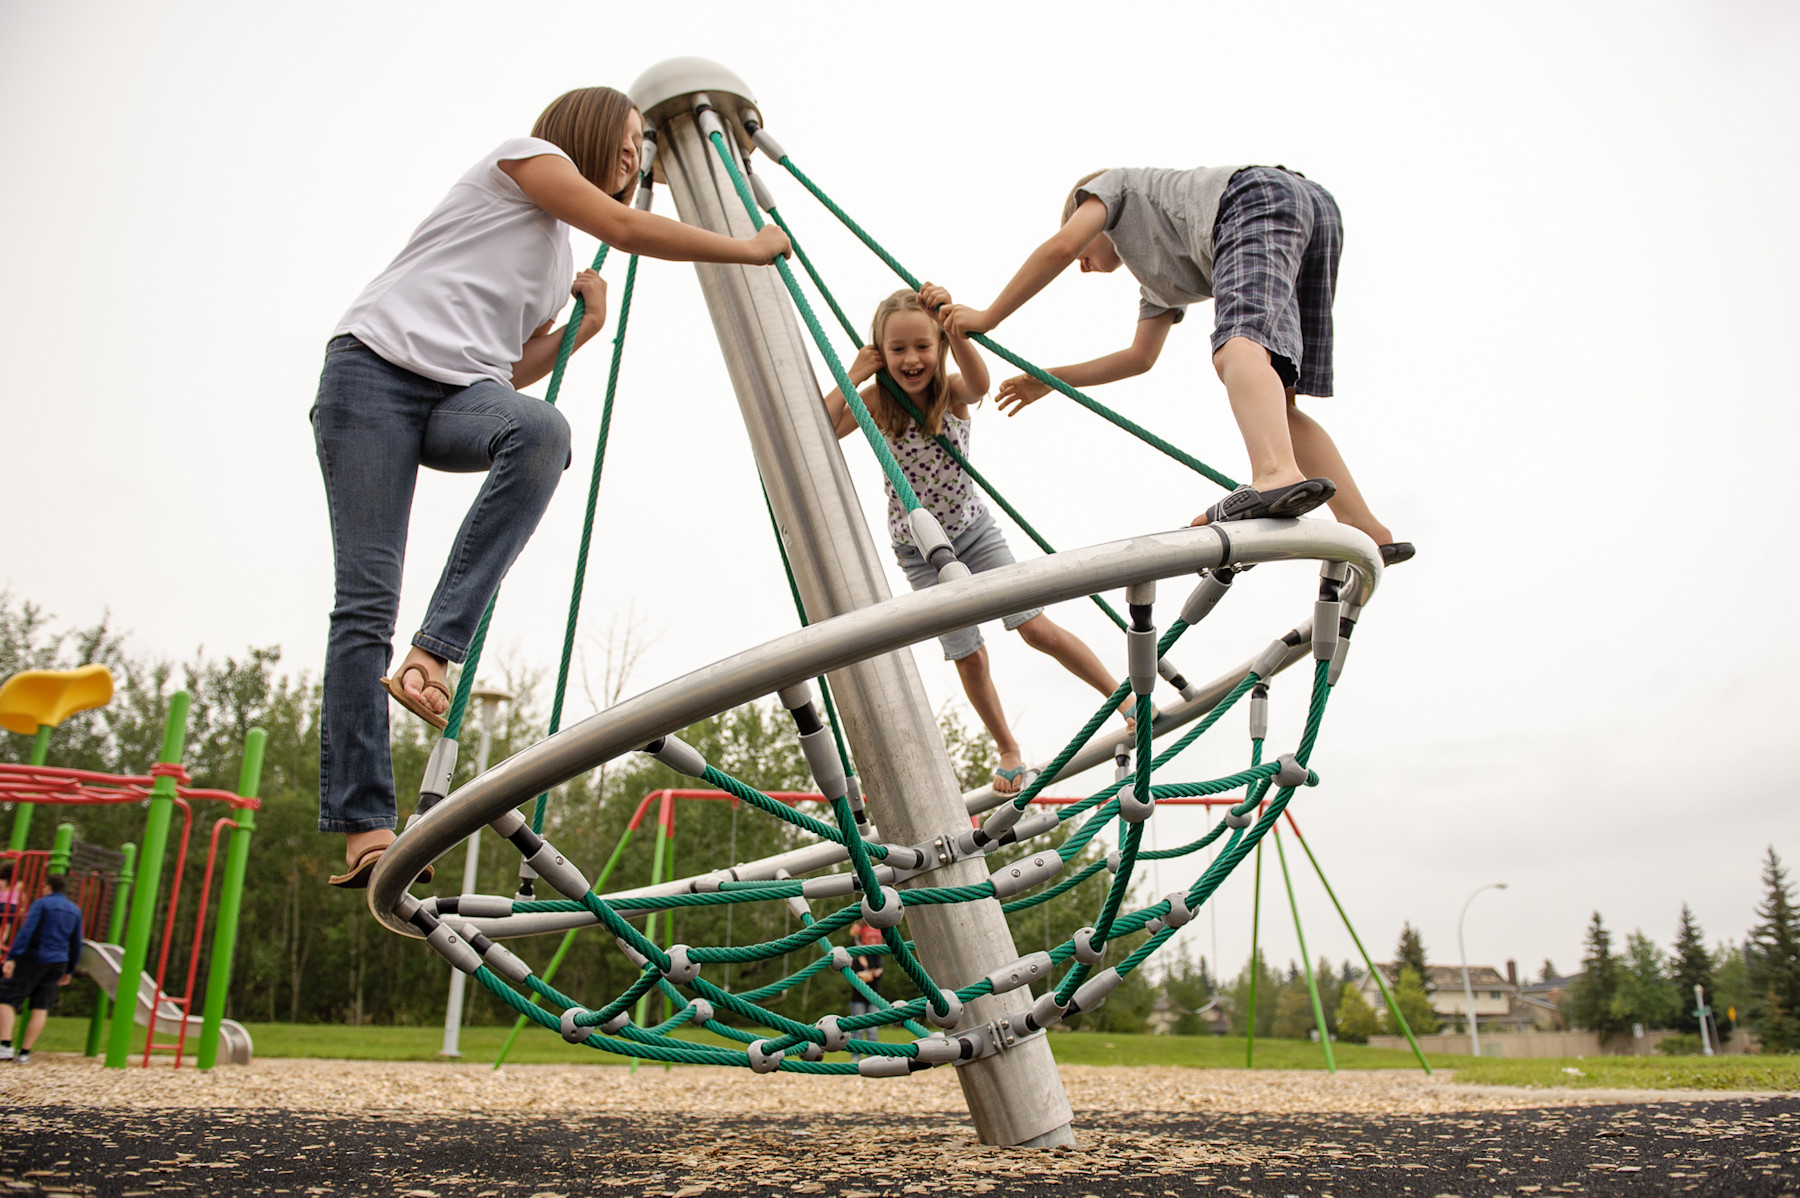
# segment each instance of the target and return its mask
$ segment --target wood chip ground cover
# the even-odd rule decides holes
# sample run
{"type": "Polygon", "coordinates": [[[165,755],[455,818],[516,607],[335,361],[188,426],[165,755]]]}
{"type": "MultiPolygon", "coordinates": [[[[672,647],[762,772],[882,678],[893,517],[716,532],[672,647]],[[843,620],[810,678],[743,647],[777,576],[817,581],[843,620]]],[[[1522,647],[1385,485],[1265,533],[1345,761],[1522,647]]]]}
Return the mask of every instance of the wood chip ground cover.
{"type": "Polygon", "coordinates": [[[1161,1198],[1198,1193],[1297,1195],[1393,1194],[1416,1198],[1554,1194],[1800,1194],[1800,1099],[1792,1095],[1566,1092],[1466,1086],[1408,1071],[1339,1074],[1063,1067],[1080,1139],[1074,1148],[1020,1153],[977,1144],[953,1072],[941,1070],[893,1081],[748,1075],[736,1070],[523,1066],[263,1060],[248,1068],[106,1070],[89,1060],[40,1054],[29,1067],[0,1067],[0,1192],[93,1194],[132,1198],[185,1194],[378,1194],[427,1198],[575,1198],[579,1195],[825,1195],[995,1194],[1161,1198]]]}

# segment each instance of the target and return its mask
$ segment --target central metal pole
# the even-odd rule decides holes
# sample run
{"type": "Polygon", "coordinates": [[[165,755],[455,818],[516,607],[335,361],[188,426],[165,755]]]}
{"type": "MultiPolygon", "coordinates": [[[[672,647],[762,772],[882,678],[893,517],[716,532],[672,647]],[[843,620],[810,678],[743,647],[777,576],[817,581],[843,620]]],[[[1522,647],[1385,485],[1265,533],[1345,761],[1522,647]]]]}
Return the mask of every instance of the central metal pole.
{"type": "MultiPolygon", "coordinates": [[[[891,596],[806,352],[805,336],[780,277],[773,268],[698,264],[696,270],[809,619],[817,621],[882,601],[891,596]]],[[[839,670],[829,677],[871,814],[885,841],[916,844],[969,826],[967,812],[910,652],[899,651],[839,670]]],[[[683,58],[652,67],[631,90],[660,139],[657,162],[684,222],[735,236],[749,236],[754,229],[712,143],[697,129],[693,114],[702,99],[710,102],[730,132],[730,148],[738,152],[741,111],[755,106],[742,82],[721,66],[683,58]]],[[[1040,1037],[956,1069],[981,1141],[991,1144],[1046,1147],[1072,1143],[1071,1110],[1047,1040],[1040,1037]]],[[[943,987],[964,987],[1018,957],[998,900],[908,909],[906,926],[926,967],[943,987]]],[[[961,1027],[992,1021],[1030,1001],[1019,991],[970,1001],[961,1027]]],[[[957,887],[986,879],[987,867],[977,859],[954,862],[927,875],[920,884],[957,887]]]]}

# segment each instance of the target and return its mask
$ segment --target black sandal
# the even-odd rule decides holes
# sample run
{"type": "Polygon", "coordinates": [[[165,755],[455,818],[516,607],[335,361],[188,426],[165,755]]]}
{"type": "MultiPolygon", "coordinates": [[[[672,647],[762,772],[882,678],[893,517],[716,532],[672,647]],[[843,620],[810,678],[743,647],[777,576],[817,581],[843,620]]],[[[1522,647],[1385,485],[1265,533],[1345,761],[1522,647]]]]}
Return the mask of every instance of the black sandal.
{"type": "Polygon", "coordinates": [[[1384,567],[1396,565],[1412,559],[1415,554],[1415,546],[1409,542],[1396,542],[1381,545],[1379,549],[1384,567]]]}
{"type": "Polygon", "coordinates": [[[1207,523],[1217,523],[1264,518],[1291,518],[1307,513],[1329,501],[1336,492],[1335,483],[1325,478],[1314,478],[1260,492],[1247,485],[1241,486],[1206,509],[1207,523]]]}

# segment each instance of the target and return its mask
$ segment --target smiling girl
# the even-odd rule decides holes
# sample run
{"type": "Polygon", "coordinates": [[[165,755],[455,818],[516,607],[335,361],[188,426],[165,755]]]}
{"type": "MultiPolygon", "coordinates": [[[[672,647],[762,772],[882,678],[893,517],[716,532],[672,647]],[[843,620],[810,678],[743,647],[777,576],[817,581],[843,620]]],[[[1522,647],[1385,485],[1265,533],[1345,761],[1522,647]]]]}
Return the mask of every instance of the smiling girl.
{"type": "MultiPolygon", "coordinates": [[[[920,292],[898,291],[880,303],[872,320],[871,343],[863,347],[847,371],[922,505],[930,510],[951,540],[957,559],[977,573],[1015,561],[993,517],[976,493],[973,482],[934,438],[942,435],[967,457],[972,405],[980,402],[990,385],[987,369],[974,343],[962,337],[950,342],[940,325],[955,309],[947,290],[926,282],[920,292]],[[923,419],[916,420],[877,383],[868,383],[885,370],[923,419]],[[960,374],[948,370],[953,357],[960,374]]],[[[1023,787],[1026,773],[1022,752],[1008,725],[991,676],[988,654],[978,627],[967,627],[939,637],[947,659],[955,663],[967,698],[995,742],[1001,759],[993,781],[996,793],[1015,794],[1023,787]]],[[[1049,655],[1104,695],[1110,695],[1117,682],[1086,644],[1035,608],[1003,617],[1004,628],[1018,631],[1029,646],[1049,655]]],[[[887,484],[889,527],[896,557],[914,591],[938,584],[937,572],[914,546],[900,498],[891,482],[887,484]]],[[[839,439],[856,430],[856,420],[840,391],[834,388],[823,401],[839,439]]]]}
{"type": "Polygon", "coordinates": [[[642,164],[643,121],[627,95],[597,86],[563,94],[540,115],[529,136],[507,141],[478,160],[416,229],[398,256],[355,300],[329,341],[312,420],[331,522],[336,584],[323,681],[320,830],[346,834],[346,873],[330,878],[332,885],[362,889],[394,834],[396,805],[388,726],[388,696],[439,728],[450,702],[448,662],[463,660],[480,616],[542,516],[569,457],[568,422],[547,403],[516,391],[550,373],[564,330],[552,326],[571,289],[587,302],[576,344],[590,340],[605,321],[605,285],[591,270],[575,274],[568,231],[571,225],[627,253],[671,260],[765,265],[790,250],[786,237],[773,225],[741,241],[630,208],[642,164]],[[419,468],[487,474],[459,530],[422,625],[397,673],[384,678],[391,658],[410,511],[419,468]]]}

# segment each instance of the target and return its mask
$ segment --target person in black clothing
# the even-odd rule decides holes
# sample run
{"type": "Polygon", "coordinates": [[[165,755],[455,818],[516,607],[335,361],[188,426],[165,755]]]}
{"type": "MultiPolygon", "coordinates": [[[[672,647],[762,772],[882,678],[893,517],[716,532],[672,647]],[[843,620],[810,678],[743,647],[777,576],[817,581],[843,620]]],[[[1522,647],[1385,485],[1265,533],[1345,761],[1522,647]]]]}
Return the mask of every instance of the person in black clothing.
{"type": "Polygon", "coordinates": [[[0,1059],[28,1063],[33,1046],[44,1027],[60,987],[69,984],[80,961],[83,943],[81,910],[65,896],[66,877],[52,874],[47,881],[49,893],[33,902],[0,970],[0,1059]],[[30,1001],[31,1013],[16,1058],[11,1039],[22,1002],[30,1001]]]}

